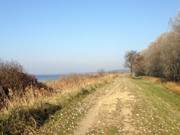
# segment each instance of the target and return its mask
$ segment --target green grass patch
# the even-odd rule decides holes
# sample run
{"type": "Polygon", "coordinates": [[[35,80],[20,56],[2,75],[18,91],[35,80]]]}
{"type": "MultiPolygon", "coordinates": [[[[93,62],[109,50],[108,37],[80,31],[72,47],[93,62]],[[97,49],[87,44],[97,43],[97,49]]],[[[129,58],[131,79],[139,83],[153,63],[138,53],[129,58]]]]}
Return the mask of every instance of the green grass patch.
{"type": "Polygon", "coordinates": [[[161,100],[166,102],[172,106],[170,107],[174,107],[180,111],[180,95],[177,94],[170,91],[166,89],[163,85],[159,84],[144,80],[136,80],[136,83],[143,89],[145,94],[150,97],[153,98],[161,98],[161,100]]]}
{"type": "Polygon", "coordinates": [[[133,113],[134,115],[134,119],[136,119],[136,125],[138,130],[142,132],[138,134],[145,134],[150,135],[154,134],[161,135],[161,134],[166,135],[172,134],[174,135],[178,135],[180,131],[180,96],[168,90],[161,84],[153,83],[153,82],[141,79],[134,79],[132,80],[138,87],[135,88],[136,95],[138,96],[136,106],[134,109],[133,113]]]}
{"type": "Polygon", "coordinates": [[[108,135],[117,135],[119,133],[118,128],[114,127],[112,127],[108,129],[107,132],[108,135]]]}

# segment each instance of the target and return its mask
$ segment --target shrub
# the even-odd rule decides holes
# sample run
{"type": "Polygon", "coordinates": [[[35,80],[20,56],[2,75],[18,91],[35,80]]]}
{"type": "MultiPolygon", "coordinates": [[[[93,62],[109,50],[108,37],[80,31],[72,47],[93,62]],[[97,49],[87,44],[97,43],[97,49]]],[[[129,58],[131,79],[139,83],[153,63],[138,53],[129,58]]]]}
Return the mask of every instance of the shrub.
{"type": "Polygon", "coordinates": [[[19,64],[15,62],[0,62],[0,84],[3,88],[5,90],[12,90],[12,92],[23,90],[28,86],[32,85],[36,85],[37,83],[37,78],[36,80],[35,76],[29,75],[23,72],[23,67],[19,64]]]}
{"type": "Polygon", "coordinates": [[[28,74],[24,72],[22,65],[16,62],[8,62],[0,61],[0,103],[0,108],[7,103],[7,100],[11,99],[11,97],[19,95],[21,96],[25,93],[27,89],[25,88],[30,87],[32,88],[32,90],[36,88],[41,89],[39,88],[49,89],[48,87],[43,84],[38,82],[35,76],[31,75],[28,74]]]}

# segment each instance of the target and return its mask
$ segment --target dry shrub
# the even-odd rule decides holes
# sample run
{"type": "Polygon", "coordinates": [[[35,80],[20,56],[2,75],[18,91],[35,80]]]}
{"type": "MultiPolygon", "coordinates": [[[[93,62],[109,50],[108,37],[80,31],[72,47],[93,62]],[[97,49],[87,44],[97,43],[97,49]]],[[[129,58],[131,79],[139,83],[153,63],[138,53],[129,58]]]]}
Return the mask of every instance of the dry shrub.
{"type": "Polygon", "coordinates": [[[180,83],[171,82],[167,82],[166,84],[165,82],[165,87],[166,87],[172,91],[177,93],[180,94],[180,83]]]}
{"type": "Polygon", "coordinates": [[[0,84],[3,88],[4,90],[8,90],[8,89],[12,90],[12,92],[23,90],[28,86],[33,85],[37,85],[37,80],[34,76],[26,74],[25,72],[24,74],[23,67],[21,65],[16,62],[0,62],[0,84]]]}
{"type": "Polygon", "coordinates": [[[53,90],[45,85],[46,84],[40,83],[38,82],[35,76],[25,73],[22,66],[16,62],[8,62],[0,61],[0,108],[1,110],[4,106],[6,107],[15,99],[20,99],[25,97],[28,99],[32,99],[32,96],[27,97],[28,93],[34,93],[30,95],[32,95],[36,98],[37,94],[41,94],[45,92],[46,91],[53,90]]]}

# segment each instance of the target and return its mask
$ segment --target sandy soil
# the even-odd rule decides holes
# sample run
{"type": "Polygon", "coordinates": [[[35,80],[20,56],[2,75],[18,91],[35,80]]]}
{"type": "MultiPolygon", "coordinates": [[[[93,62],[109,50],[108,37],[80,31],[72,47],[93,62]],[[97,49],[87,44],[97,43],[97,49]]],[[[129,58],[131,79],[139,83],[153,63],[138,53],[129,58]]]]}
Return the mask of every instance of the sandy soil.
{"type": "Polygon", "coordinates": [[[136,133],[132,116],[132,111],[133,105],[136,101],[135,97],[131,91],[131,85],[127,78],[121,78],[114,80],[114,82],[101,90],[101,92],[97,91],[98,92],[92,96],[96,96],[89,102],[93,102],[92,106],[88,111],[85,116],[78,124],[78,128],[74,131],[74,135],[99,134],[121,134],[132,135],[136,133]]]}

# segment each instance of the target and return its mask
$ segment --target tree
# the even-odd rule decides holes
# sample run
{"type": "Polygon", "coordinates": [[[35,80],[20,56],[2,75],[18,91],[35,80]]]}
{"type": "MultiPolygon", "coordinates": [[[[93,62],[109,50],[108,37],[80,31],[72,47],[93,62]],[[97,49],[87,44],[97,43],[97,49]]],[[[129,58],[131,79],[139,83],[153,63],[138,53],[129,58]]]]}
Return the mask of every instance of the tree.
{"type": "Polygon", "coordinates": [[[126,66],[130,68],[131,69],[131,73],[133,72],[137,75],[142,75],[144,74],[150,76],[160,77],[167,80],[174,81],[180,81],[180,11],[171,21],[171,30],[160,35],[155,41],[150,44],[148,48],[138,53],[135,51],[131,51],[127,53],[125,57],[126,61],[126,66]]]}
{"type": "Polygon", "coordinates": [[[173,31],[179,34],[180,34],[180,12],[178,12],[176,16],[173,18],[172,18],[170,23],[171,27],[172,30],[170,31],[173,31]]]}
{"type": "Polygon", "coordinates": [[[136,51],[132,50],[128,52],[127,52],[125,56],[125,66],[129,68],[132,75],[133,71],[133,66],[135,55],[138,53],[136,51]]]}
{"type": "Polygon", "coordinates": [[[133,66],[133,70],[136,76],[141,76],[145,74],[145,69],[144,66],[145,68],[145,63],[143,55],[142,55],[139,53],[137,53],[134,57],[133,66]]]}
{"type": "Polygon", "coordinates": [[[150,44],[150,45],[143,53],[145,64],[145,74],[151,76],[161,77],[162,75],[162,68],[161,53],[161,48],[162,50],[161,46],[164,36],[164,34],[162,34],[158,39],[150,44]]]}
{"type": "Polygon", "coordinates": [[[166,38],[166,43],[165,41],[163,48],[162,46],[161,56],[163,68],[163,74],[164,76],[167,80],[178,81],[180,80],[180,35],[174,32],[170,32],[170,34],[169,32],[166,38]]]}

